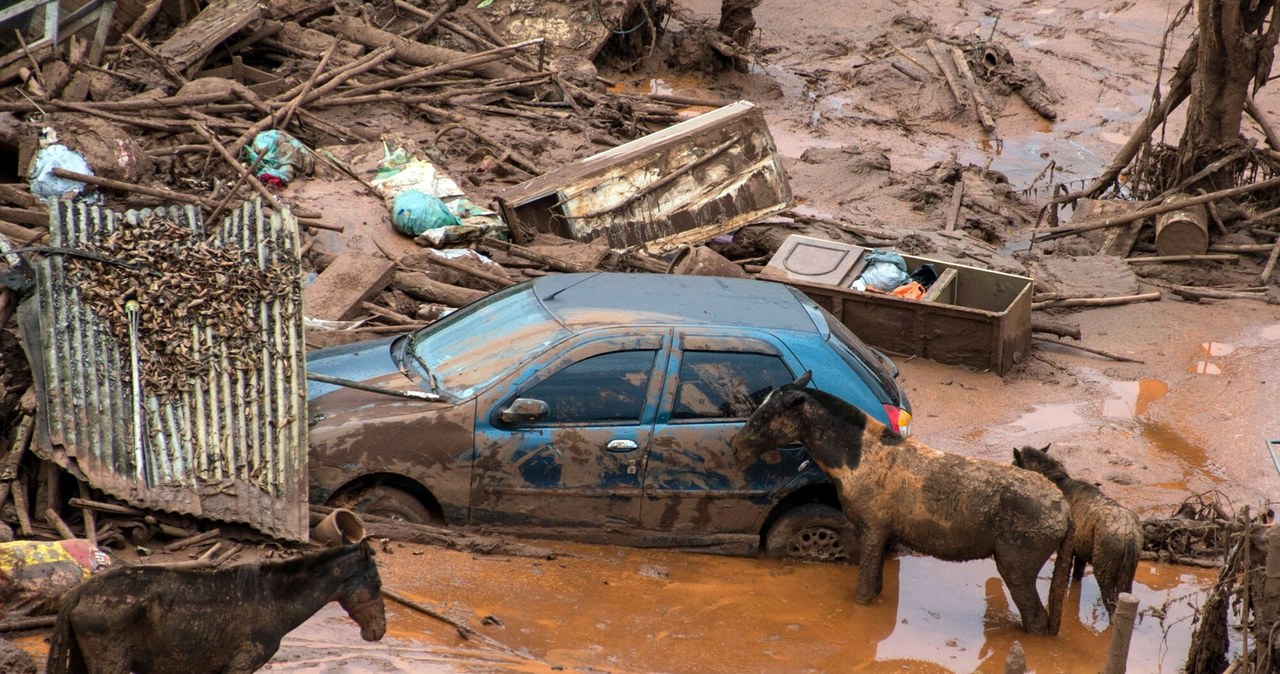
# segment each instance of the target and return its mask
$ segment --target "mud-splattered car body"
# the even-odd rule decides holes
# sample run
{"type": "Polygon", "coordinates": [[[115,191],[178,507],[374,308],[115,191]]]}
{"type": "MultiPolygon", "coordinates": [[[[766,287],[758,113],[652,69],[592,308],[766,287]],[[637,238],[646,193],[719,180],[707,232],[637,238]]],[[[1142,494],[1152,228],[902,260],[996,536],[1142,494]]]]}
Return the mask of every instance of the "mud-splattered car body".
{"type": "Polygon", "coordinates": [[[392,390],[427,392],[440,400],[423,401],[310,382],[311,502],[344,504],[364,511],[533,536],[650,546],[687,547],[751,555],[778,516],[801,504],[825,503],[838,508],[834,489],[801,447],[783,449],[743,469],[735,463],[729,441],[771,388],[810,370],[816,383],[906,433],[910,405],[894,381],[896,370],[887,358],[862,344],[839,322],[789,286],[764,281],[646,274],[565,274],[540,278],[490,295],[410,335],[312,352],[308,370],[392,390]]]}

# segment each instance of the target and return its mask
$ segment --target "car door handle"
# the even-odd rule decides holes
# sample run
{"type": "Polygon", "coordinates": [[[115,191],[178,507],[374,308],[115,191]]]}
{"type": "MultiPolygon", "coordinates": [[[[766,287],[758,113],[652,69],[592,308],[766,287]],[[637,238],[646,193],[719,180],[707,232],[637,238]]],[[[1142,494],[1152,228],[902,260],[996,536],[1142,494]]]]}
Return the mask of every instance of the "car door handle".
{"type": "Polygon", "coordinates": [[[629,452],[638,449],[638,445],[635,441],[624,439],[613,439],[606,446],[607,451],[612,452],[629,452]]]}

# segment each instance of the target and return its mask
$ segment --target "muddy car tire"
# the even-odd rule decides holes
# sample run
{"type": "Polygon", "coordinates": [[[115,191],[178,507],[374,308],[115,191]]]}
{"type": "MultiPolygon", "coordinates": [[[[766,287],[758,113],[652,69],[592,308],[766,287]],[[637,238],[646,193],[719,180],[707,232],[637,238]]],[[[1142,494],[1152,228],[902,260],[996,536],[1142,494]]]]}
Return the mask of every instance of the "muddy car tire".
{"type": "Polygon", "coordinates": [[[438,518],[433,517],[429,510],[414,496],[400,489],[383,485],[354,490],[331,499],[330,505],[337,507],[344,507],[357,513],[382,517],[398,521],[420,524],[439,524],[438,518]]]}
{"type": "Polygon", "coordinates": [[[857,531],[838,508],[821,503],[810,503],[797,506],[783,513],[770,527],[765,537],[765,553],[768,558],[853,564],[858,563],[859,545],[857,531]]]}

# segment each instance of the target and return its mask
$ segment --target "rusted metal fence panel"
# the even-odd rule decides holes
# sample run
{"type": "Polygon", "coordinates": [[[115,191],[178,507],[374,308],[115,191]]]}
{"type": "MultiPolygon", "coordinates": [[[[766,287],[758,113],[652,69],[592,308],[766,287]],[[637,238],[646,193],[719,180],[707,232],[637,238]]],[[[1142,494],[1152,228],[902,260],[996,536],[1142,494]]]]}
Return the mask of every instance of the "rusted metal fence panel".
{"type": "MultiPolygon", "coordinates": [[[[36,293],[21,309],[23,334],[42,398],[43,431],[53,458],[84,477],[90,485],[136,506],[249,525],[275,537],[305,541],[308,529],[305,370],[297,228],[292,216],[264,213],[259,201],[247,202],[207,233],[200,212],[192,206],[118,213],[83,204],[60,203],[51,219],[50,242],[52,249],[91,250],[114,233],[154,216],[167,218],[213,246],[233,245],[243,251],[242,263],[263,270],[287,266],[290,287],[269,298],[251,301],[245,308],[256,316],[255,350],[230,355],[226,341],[216,337],[214,326],[191,321],[189,342],[181,346],[196,362],[183,391],[160,396],[149,390],[140,397],[142,443],[135,436],[130,345],[119,340],[81,294],[85,291],[69,275],[69,254],[52,254],[38,264],[36,293]]],[[[218,293],[216,278],[196,280],[191,290],[218,293]]],[[[185,297],[171,305],[146,307],[150,311],[171,311],[181,320],[185,297]]]]}

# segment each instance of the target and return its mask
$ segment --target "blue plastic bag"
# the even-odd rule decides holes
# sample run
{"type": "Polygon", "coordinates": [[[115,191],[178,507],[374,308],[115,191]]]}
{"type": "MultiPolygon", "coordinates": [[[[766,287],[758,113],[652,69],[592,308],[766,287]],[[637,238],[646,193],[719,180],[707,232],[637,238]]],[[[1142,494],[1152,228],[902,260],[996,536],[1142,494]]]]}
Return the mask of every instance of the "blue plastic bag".
{"type": "Polygon", "coordinates": [[[867,254],[867,266],[859,278],[867,287],[888,292],[910,281],[905,261],[898,252],[886,250],[876,250],[867,254]]]}
{"type": "Polygon", "coordinates": [[[281,185],[287,184],[296,178],[298,174],[310,174],[314,166],[314,159],[309,150],[300,142],[288,134],[278,130],[274,129],[260,132],[244,150],[247,161],[253,164],[262,158],[254,174],[265,182],[281,185]]]}
{"type": "Polygon", "coordinates": [[[56,176],[52,171],[56,168],[93,176],[93,171],[82,155],[61,144],[53,144],[41,148],[35,156],[28,173],[31,191],[36,196],[42,199],[59,199],[76,197],[87,187],[85,183],[56,176]]]}
{"type": "Polygon", "coordinates": [[[445,227],[458,226],[463,223],[453,214],[442,200],[419,190],[406,190],[396,195],[392,201],[391,214],[393,224],[400,233],[415,237],[429,230],[445,227]]]}

